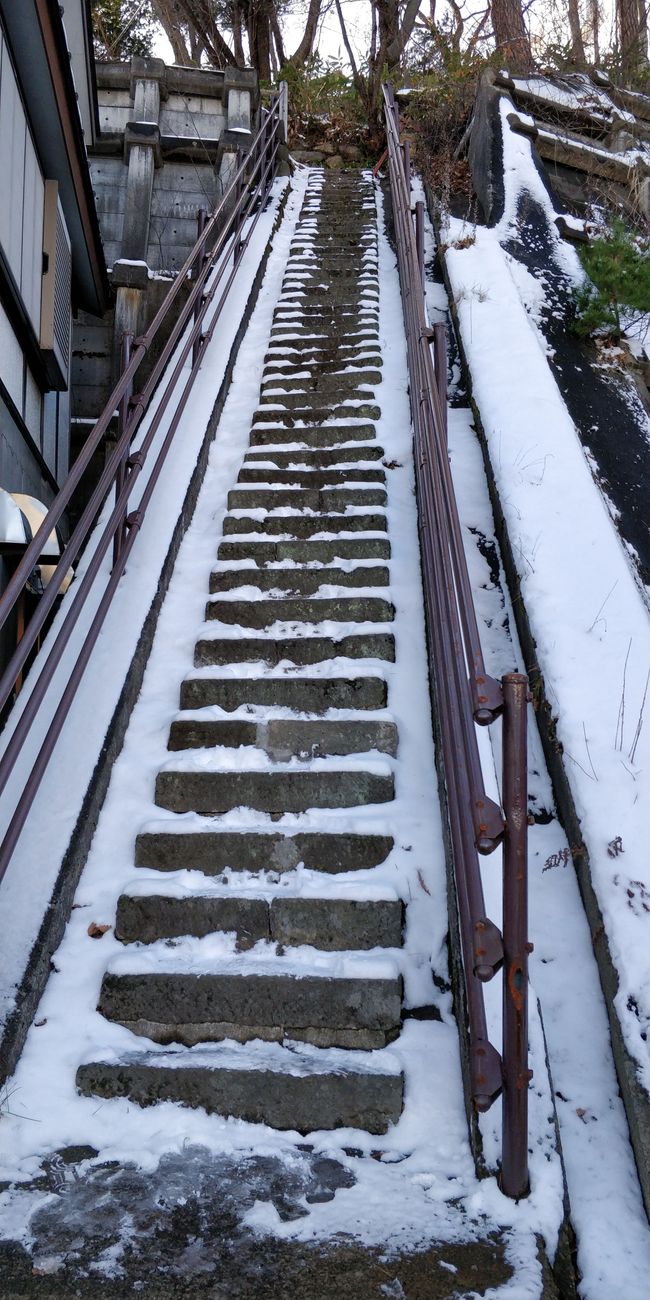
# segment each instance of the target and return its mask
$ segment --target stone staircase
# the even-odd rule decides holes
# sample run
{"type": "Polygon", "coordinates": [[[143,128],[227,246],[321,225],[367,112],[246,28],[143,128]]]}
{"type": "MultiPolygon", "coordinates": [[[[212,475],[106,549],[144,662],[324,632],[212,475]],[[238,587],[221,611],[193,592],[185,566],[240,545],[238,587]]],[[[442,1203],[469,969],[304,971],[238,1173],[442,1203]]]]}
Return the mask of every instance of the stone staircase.
{"type": "Polygon", "coordinates": [[[84,1094],[130,1097],[141,1105],[168,1099],[222,1114],[300,1131],[346,1126],[381,1133],[401,1114],[403,1081],[395,1056],[384,1049],[401,1033],[402,983],[394,952],[402,945],[403,902],[389,887],[368,887],[366,874],[389,857],[393,838],[356,829],[347,810],[391,804],[398,739],[382,667],[396,658],[389,584],[385,467],[375,428],[382,361],[378,336],[377,220],[372,184],[365,176],[312,174],[275,313],[249,451],[229,500],[193,673],[181,683],[180,714],[171,723],[168,746],[173,757],[157,777],[155,803],[178,817],[178,828],[143,831],[136,839],[135,866],[146,869],[148,883],[119,898],[115,932],[126,950],[103,980],[98,1010],[137,1035],[132,1053],[80,1065],[76,1082],[84,1094]],[[201,884],[191,890],[177,886],[175,874],[188,869],[201,884]],[[338,874],[364,877],[357,891],[336,886],[338,874]],[[287,814],[304,815],[304,829],[282,825],[287,814]]]}

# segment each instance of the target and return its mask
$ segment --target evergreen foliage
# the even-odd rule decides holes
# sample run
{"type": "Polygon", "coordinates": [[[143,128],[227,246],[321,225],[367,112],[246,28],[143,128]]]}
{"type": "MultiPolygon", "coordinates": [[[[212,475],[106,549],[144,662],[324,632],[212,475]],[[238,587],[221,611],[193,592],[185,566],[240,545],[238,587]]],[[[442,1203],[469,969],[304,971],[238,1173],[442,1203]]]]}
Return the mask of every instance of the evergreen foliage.
{"type": "Polygon", "coordinates": [[[139,0],[93,0],[91,5],[95,56],[98,61],[113,60],[127,61],[134,55],[145,57],[151,54],[156,25],[150,3],[139,0]]]}
{"type": "Polygon", "coordinates": [[[650,241],[631,231],[620,217],[614,217],[610,230],[603,236],[599,236],[581,251],[581,262],[590,280],[574,292],[576,315],[574,327],[579,334],[607,333],[619,338],[624,327],[622,318],[628,310],[650,314],[650,241]]]}

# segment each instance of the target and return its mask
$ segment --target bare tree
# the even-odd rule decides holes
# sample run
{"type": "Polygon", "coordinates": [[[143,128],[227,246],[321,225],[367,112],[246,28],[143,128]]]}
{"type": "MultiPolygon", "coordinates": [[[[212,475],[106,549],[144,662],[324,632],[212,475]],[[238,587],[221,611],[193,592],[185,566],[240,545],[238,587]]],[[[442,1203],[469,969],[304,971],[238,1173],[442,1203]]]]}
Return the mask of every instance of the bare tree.
{"type": "Polygon", "coordinates": [[[533,62],[529,37],[525,26],[521,0],[491,0],[491,9],[496,48],[505,63],[514,71],[527,72],[533,68],[533,62]]]}
{"type": "Polygon", "coordinates": [[[323,0],[309,0],[303,33],[295,51],[288,55],[285,50],[277,0],[152,0],[153,8],[170,41],[176,62],[199,64],[203,61],[217,68],[252,65],[264,82],[270,80],[272,69],[276,71],[286,63],[302,68],[313,52],[323,0]],[[244,49],[244,33],[249,51],[244,49]],[[232,42],[232,47],[223,32],[228,34],[232,42]]]}
{"type": "Polygon", "coordinates": [[[580,17],[578,0],[568,0],[568,15],[571,38],[571,57],[574,62],[581,65],[586,65],[586,58],[580,17]]]}
{"type": "Polygon", "coordinates": [[[648,60],[648,15],[645,0],[616,0],[616,11],[622,71],[625,76],[638,71],[648,60]]]}

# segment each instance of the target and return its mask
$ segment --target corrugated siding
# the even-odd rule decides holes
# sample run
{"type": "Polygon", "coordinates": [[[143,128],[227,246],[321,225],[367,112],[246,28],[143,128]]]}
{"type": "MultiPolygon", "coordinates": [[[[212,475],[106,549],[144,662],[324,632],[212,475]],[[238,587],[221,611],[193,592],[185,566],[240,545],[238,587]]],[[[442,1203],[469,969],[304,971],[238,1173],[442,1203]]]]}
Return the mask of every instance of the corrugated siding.
{"type": "Polygon", "coordinates": [[[0,184],[2,188],[2,201],[0,205],[0,244],[22,298],[29,317],[37,334],[40,326],[44,183],[34,144],[29,129],[8,50],[0,32],[0,184]]]}

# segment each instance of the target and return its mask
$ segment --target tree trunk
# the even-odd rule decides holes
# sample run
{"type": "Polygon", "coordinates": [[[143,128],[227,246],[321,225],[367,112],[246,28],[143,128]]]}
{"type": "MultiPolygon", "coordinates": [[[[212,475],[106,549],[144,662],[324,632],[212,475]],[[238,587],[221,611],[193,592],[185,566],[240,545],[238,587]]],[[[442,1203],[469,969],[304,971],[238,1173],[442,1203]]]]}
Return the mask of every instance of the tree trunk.
{"type": "Polygon", "coordinates": [[[217,27],[215,17],[209,0],[173,0],[174,7],[182,18],[198,37],[212,66],[218,69],[235,65],[235,57],[217,27]]]}
{"type": "Polygon", "coordinates": [[[583,40],[579,11],[578,0],[568,0],[568,14],[571,37],[571,56],[574,62],[583,66],[586,64],[586,58],[583,40]]]}
{"type": "Polygon", "coordinates": [[[252,66],[257,70],[260,81],[271,82],[270,47],[271,34],[270,29],[269,0],[251,0],[248,15],[248,27],[249,47],[252,66]]]}
{"type": "Polygon", "coordinates": [[[412,33],[421,5],[421,0],[407,0],[398,34],[388,47],[386,56],[389,70],[400,65],[402,57],[412,33]]]}
{"type": "Polygon", "coordinates": [[[644,0],[617,0],[617,16],[619,32],[622,71],[624,75],[631,75],[647,62],[648,46],[648,31],[647,14],[644,0]]]}
{"type": "Polygon", "coordinates": [[[600,24],[599,0],[591,0],[591,14],[592,34],[593,54],[594,64],[598,66],[600,59],[599,24],[600,24]]]}
{"type": "Polygon", "coordinates": [[[533,62],[530,44],[524,23],[521,0],[491,0],[492,19],[497,51],[500,57],[510,70],[526,73],[532,70],[533,62]]]}
{"type": "Polygon", "coordinates": [[[303,68],[313,52],[321,10],[322,0],[310,0],[308,12],[303,37],[297,49],[288,62],[297,68],[303,68]]]}
{"type": "Polygon", "coordinates": [[[153,0],[153,10],[161,25],[172,47],[175,62],[182,65],[186,65],[192,61],[191,54],[186,45],[180,22],[174,5],[168,0],[153,0]]]}
{"type": "Polygon", "coordinates": [[[278,67],[282,68],[287,61],[283,43],[282,33],[280,27],[275,7],[273,6],[271,10],[270,22],[272,34],[278,61],[278,67]]]}
{"type": "Polygon", "coordinates": [[[246,62],[244,53],[242,33],[242,13],[239,4],[235,3],[232,8],[232,25],[234,53],[237,66],[242,68],[246,66],[246,62]]]}

